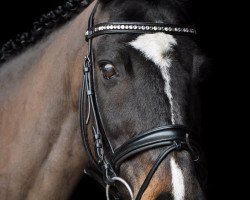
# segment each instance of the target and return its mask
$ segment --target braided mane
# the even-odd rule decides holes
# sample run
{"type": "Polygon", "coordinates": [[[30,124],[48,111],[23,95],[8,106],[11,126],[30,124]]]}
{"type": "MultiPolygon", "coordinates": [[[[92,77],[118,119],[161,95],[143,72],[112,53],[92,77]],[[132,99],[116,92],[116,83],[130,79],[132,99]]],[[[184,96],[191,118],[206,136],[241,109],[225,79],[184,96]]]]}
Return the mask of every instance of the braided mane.
{"type": "Polygon", "coordinates": [[[15,39],[11,39],[0,47],[0,63],[3,63],[26,48],[40,40],[43,37],[50,33],[56,28],[64,24],[77,14],[87,7],[93,0],[67,0],[64,4],[59,6],[54,10],[42,15],[39,20],[35,21],[30,31],[22,33],[17,35],[15,39]]]}

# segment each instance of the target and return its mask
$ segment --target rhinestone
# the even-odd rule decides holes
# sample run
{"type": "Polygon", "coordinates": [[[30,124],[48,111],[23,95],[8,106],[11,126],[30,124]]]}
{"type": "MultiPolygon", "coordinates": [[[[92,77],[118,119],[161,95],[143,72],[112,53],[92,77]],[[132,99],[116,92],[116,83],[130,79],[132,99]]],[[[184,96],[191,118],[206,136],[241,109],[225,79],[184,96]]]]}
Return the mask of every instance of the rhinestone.
{"type": "Polygon", "coordinates": [[[145,26],[142,26],[142,30],[145,30],[145,26]]]}
{"type": "Polygon", "coordinates": [[[112,27],[115,29],[117,29],[117,26],[115,25],[112,27]]]}
{"type": "Polygon", "coordinates": [[[169,31],[169,27],[165,27],[164,29],[165,31],[169,31]]]}
{"type": "Polygon", "coordinates": [[[173,30],[170,26],[168,29],[169,31],[173,31],[173,30]]]}
{"type": "Polygon", "coordinates": [[[146,26],[146,30],[149,30],[151,28],[148,26],[146,26]]]}
{"type": "Polygon", "coordinates": [[[105,26],[103,26],[103,30],[106,30],[108,28],[105,26]]]}
{"type": "Polygon", "coordinates": [[[127,25],[125,25],[125,29],[129,29],[129,26],[127,25]]]}
{"type": "Polygon", "coordinates": [[[114,29],[114,26],[112,25],[110,25],[110,29],[114,29]]]}
{"type": "Polygon", "coordinates": [[[158,27],[158,30],[162,30],[162,28],[160,27],[158,27]]]}
{"type": "Polygon", "coordinates": [[[138,30],[138,26],[136,25],[134,25],[133,28],[134,29],[136,30],[137,28],[138,30]]]}
{"type": "Polygon", "coordinates": [[[129,29],[133,29],[133,26],[131,25],[129,25],[129,29]]]}
{"type": "Polygon", "coordinates": [[[158,28],[155,26],[152,28],[156,31],[158,28]]]}
{"type": "Polygon", "coordinates": [[[124,29],[126,27],[123,25],[121,25],[121,29],[124,29]]]}
{"type": "Polygon", "coordinates": [[[119,25],[117,25],[117,29],[121,29],[121,26],[119,25]]]}

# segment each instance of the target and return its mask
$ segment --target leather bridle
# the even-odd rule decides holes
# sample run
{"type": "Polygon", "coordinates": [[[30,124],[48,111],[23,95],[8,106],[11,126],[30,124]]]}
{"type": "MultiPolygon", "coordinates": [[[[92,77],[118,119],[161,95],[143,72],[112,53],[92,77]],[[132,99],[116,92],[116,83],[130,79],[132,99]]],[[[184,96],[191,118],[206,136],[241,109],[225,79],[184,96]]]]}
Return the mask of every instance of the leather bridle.
{"type": "MultiPolygon", "coordinates": [[[[96,94],[94,84],[94,56],[92,46],[92,41],[94,37],[106,34],[136,34],[162,32],[170,34],[189,35],[193,35],[197,32],[191,27],[185,27],[172,24],[145,22],[110,22],[94,25],[94,15],[96,11],[98,3],[97,3],[90,16],[88,23],[88,29],[85,36],[88,43],[88,52],[84,62],[84,76],[80,94],[80,120],[83,143],[92,166],[97,171],[87,170],[85,172],[98,180],[104,185],[106,185],[106,195],[109,200],[109,191],[110,185],[114,186],[116,181],[120,182],[128,189],[131,199],[134,199],[131,189],[125,180],[119,177],[120,166],[125,161],[135,156],[148,150],[155,149],[160,147],[164,149],[159,155],[141,187],[135,199],[140,200],[149,184],[154,174],[161,163],[169,153],[175,150],[186,150],[191,153],[192,157],[196,155],[190,143],[189,137],[190,131],[187,127],[180,125],[170,125],[158,127],[148,131],[139,134],[133,137],[117,149],[113,149],[111,144],[104,130],[96,101],[96,94]],[[93,140],[95,144],[94,153],[90,146],[89,138],[90,140],[89,132],[92,132],[93,140]],[[90,128],[90,119],[93,119],[93,126],[90,128]]],[[[113,196],[115,199],[119,199],[119,193],[112,191],[113,196]]],[[[198,160],[197,156],[194,160],[198,160]]]]}

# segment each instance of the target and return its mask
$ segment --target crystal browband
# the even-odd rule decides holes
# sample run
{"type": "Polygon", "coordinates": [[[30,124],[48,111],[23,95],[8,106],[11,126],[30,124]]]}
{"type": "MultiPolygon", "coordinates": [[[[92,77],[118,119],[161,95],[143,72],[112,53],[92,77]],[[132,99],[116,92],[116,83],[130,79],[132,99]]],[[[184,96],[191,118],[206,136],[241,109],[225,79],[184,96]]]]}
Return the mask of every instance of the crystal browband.
{"type": "Polygon", "coordinates": [[[138,22],[118,22],[111,22],[109,23],[103,23],[95,25],[92,29],[87,31],[85,35],[87,40],[88,39],[101,35],[106,34],[132,33],[146,33],[163,32],[171,34],[188,35],[192,35],[197,33],[195,29],[193,27],[189,27],[171,24],[159,23],[148,23],[142,22],[144,23],[138,22]]]}

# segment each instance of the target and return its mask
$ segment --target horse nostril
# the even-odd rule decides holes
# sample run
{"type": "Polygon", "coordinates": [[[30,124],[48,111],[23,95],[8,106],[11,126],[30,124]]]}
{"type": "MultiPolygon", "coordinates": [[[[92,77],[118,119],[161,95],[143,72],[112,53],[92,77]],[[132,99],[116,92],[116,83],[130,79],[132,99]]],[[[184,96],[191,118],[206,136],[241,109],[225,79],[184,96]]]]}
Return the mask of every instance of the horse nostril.
{"type": "Polygon", "coordinates": [[[156,199],[157,200],[173,200],[173,198],[171,194],[172,193],[163,192],[165,193],[161,193],[156,199]]]}

